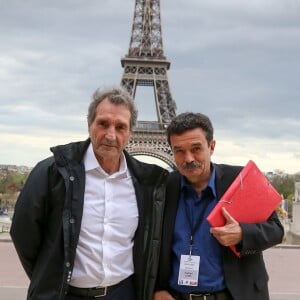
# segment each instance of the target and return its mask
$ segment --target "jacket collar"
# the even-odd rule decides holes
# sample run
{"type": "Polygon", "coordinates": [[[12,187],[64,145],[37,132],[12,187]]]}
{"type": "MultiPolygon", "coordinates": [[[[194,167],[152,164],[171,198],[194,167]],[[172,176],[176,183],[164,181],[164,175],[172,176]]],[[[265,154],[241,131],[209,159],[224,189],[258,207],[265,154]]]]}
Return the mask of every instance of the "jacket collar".
{"type": "MultiPolygon", "coordinates": [[[[88,140],[83,141],[75,142],[64,145],[60,145],[50,148],[54,155],[57,166],[67,166],[71,162],[76,162],[81,163],[89,145],[90,145],[90,138],[86,139],[88,140]]],[[[128,169],[129,169],[131,174],[139,181],[152,183],[158,179],[158,175],[162,172],[166,175],[168,174],[168,171],[156,165],[152,164],[148,164],[141,162],[130,155],[124,149],[124,153],[126,160],[128,169]]]]}
{"type": "Polygon", "coordinates": [[[76,161],[79,163],[81,162],[88,147],[90,143],[90,139],[88,137],[88,139],[84,141],[74,142],[64,145],[60,145],[53,147],[49,148],[53,153],[56,163],[59,166],[64,166],[68,165],[71,161],[76,161]]]}

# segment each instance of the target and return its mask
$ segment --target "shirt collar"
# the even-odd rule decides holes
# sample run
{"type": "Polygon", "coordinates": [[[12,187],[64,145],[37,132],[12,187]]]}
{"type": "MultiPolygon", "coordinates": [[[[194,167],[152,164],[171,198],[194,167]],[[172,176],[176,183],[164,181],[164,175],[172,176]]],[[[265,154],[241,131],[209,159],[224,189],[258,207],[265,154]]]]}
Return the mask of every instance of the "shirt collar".
{"type": "MultiPolygon", "coordinates": [[[[215,180],[216,172],[214,167],[212,163],[211,164],[211,175],[207,184],[202,191],[204,191],[208,189],[210,189],[214,197],[216,197],[216,193],[215,180]]],[[[186,190],[190,190],[192,187],[193,191],[194,189],[190,183],[188,181],[185,176],[181,175],[181,188],[183,191],[186,190]]]]}
{"type": "Polygon", "coordinates": [[[105,172],[97,160],[93,150],[92,144],[90,143],[84,156],[84,160],[85,170],[86,172],[89,171],[96,169],[106,177],[117,178],[121,178],[130,177],[130,175],[129,171],[127,167],[127,163],[123,152],[121,153],[120,162],[120,167],[118,171],[110,175],[105,172]]]}

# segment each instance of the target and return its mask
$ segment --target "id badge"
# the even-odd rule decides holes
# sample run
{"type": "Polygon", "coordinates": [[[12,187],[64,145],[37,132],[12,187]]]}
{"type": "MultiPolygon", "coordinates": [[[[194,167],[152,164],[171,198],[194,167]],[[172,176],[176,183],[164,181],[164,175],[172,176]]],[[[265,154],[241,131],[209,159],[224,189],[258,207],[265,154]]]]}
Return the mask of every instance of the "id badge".
{"type": "Polygon", "coordinates": [[[200,262],[200,256],[190,255],[181,255],[179,273],[178,281],[178,285],[193,286],[198,286],[198,278],[200,262]]]}

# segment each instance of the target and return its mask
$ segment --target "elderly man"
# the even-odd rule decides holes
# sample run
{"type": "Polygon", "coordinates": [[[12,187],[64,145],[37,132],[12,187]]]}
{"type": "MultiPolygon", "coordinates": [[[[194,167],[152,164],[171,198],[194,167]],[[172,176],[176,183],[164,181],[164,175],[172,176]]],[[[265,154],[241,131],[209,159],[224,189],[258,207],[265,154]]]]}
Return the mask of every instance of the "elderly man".
{"type": "Polygon", "coordinates": [[[103,90],[96,90],[88,110],[88,127],[89,137],[86,141],[76,142],[51,148],[52,156],[38,163],[31,173],[17,201],[11,229],[11,236],[22,264],[30,280],[27,300],[85,300],[97,298],[103,300],[152,300],[156,272],[158,265],[158,254],[167,171],[157,166],[143,163],[130,156],[124,149],[129,139],[137,118],[137,112],[132,98],[127,91],[120,87],[113,87],[103,90]]]}

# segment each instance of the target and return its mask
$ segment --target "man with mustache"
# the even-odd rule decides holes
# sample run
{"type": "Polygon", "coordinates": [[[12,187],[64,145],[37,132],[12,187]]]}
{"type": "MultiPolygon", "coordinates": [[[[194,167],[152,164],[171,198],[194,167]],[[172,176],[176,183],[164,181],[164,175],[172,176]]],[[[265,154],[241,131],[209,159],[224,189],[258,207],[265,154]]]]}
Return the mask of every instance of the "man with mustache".
{"type": "Polygon", "coordinates": [[[271,215],[267,221],[257,224],[238,223],[226,210],[222,211],[226,221],[226,226],[211,228],[206,218],[243,167],[212,163],[211,157],[214,152],[216,143],[213,137],[213,127],[209,118],[201,113],[183,113],[174,118],[167,129],[168,141],[171,147],[178,170],[170,174],[167,186],[162,242],[159,271],[154,300],[269,300],[268,277],[262,255],[262,251],[281,242],[284,234],[283,228],[275,212],[271,215]],[[228,246],[234,245],[241,254],[239,259],[228,246]]]}
{"type": "Polygon", "coordinates": [[[11,236],[23,266],[30,280],[27,300],[87,300],[91,299],[112,300],[151,300],[157,271],[162,217],[162,209],[165,196],[165,184],[168,172],[161,167],[140,162],[129,155],[124,149],[129,139],[137,119],[137,112],[132,98],[126,90],[119,86],[96,91],[89,106],[87,118],[89,137],[86,141],[75,142],[50,148],[54,155],[38,163],[31,173],[17,201],[11,229],[11,236]]]}

